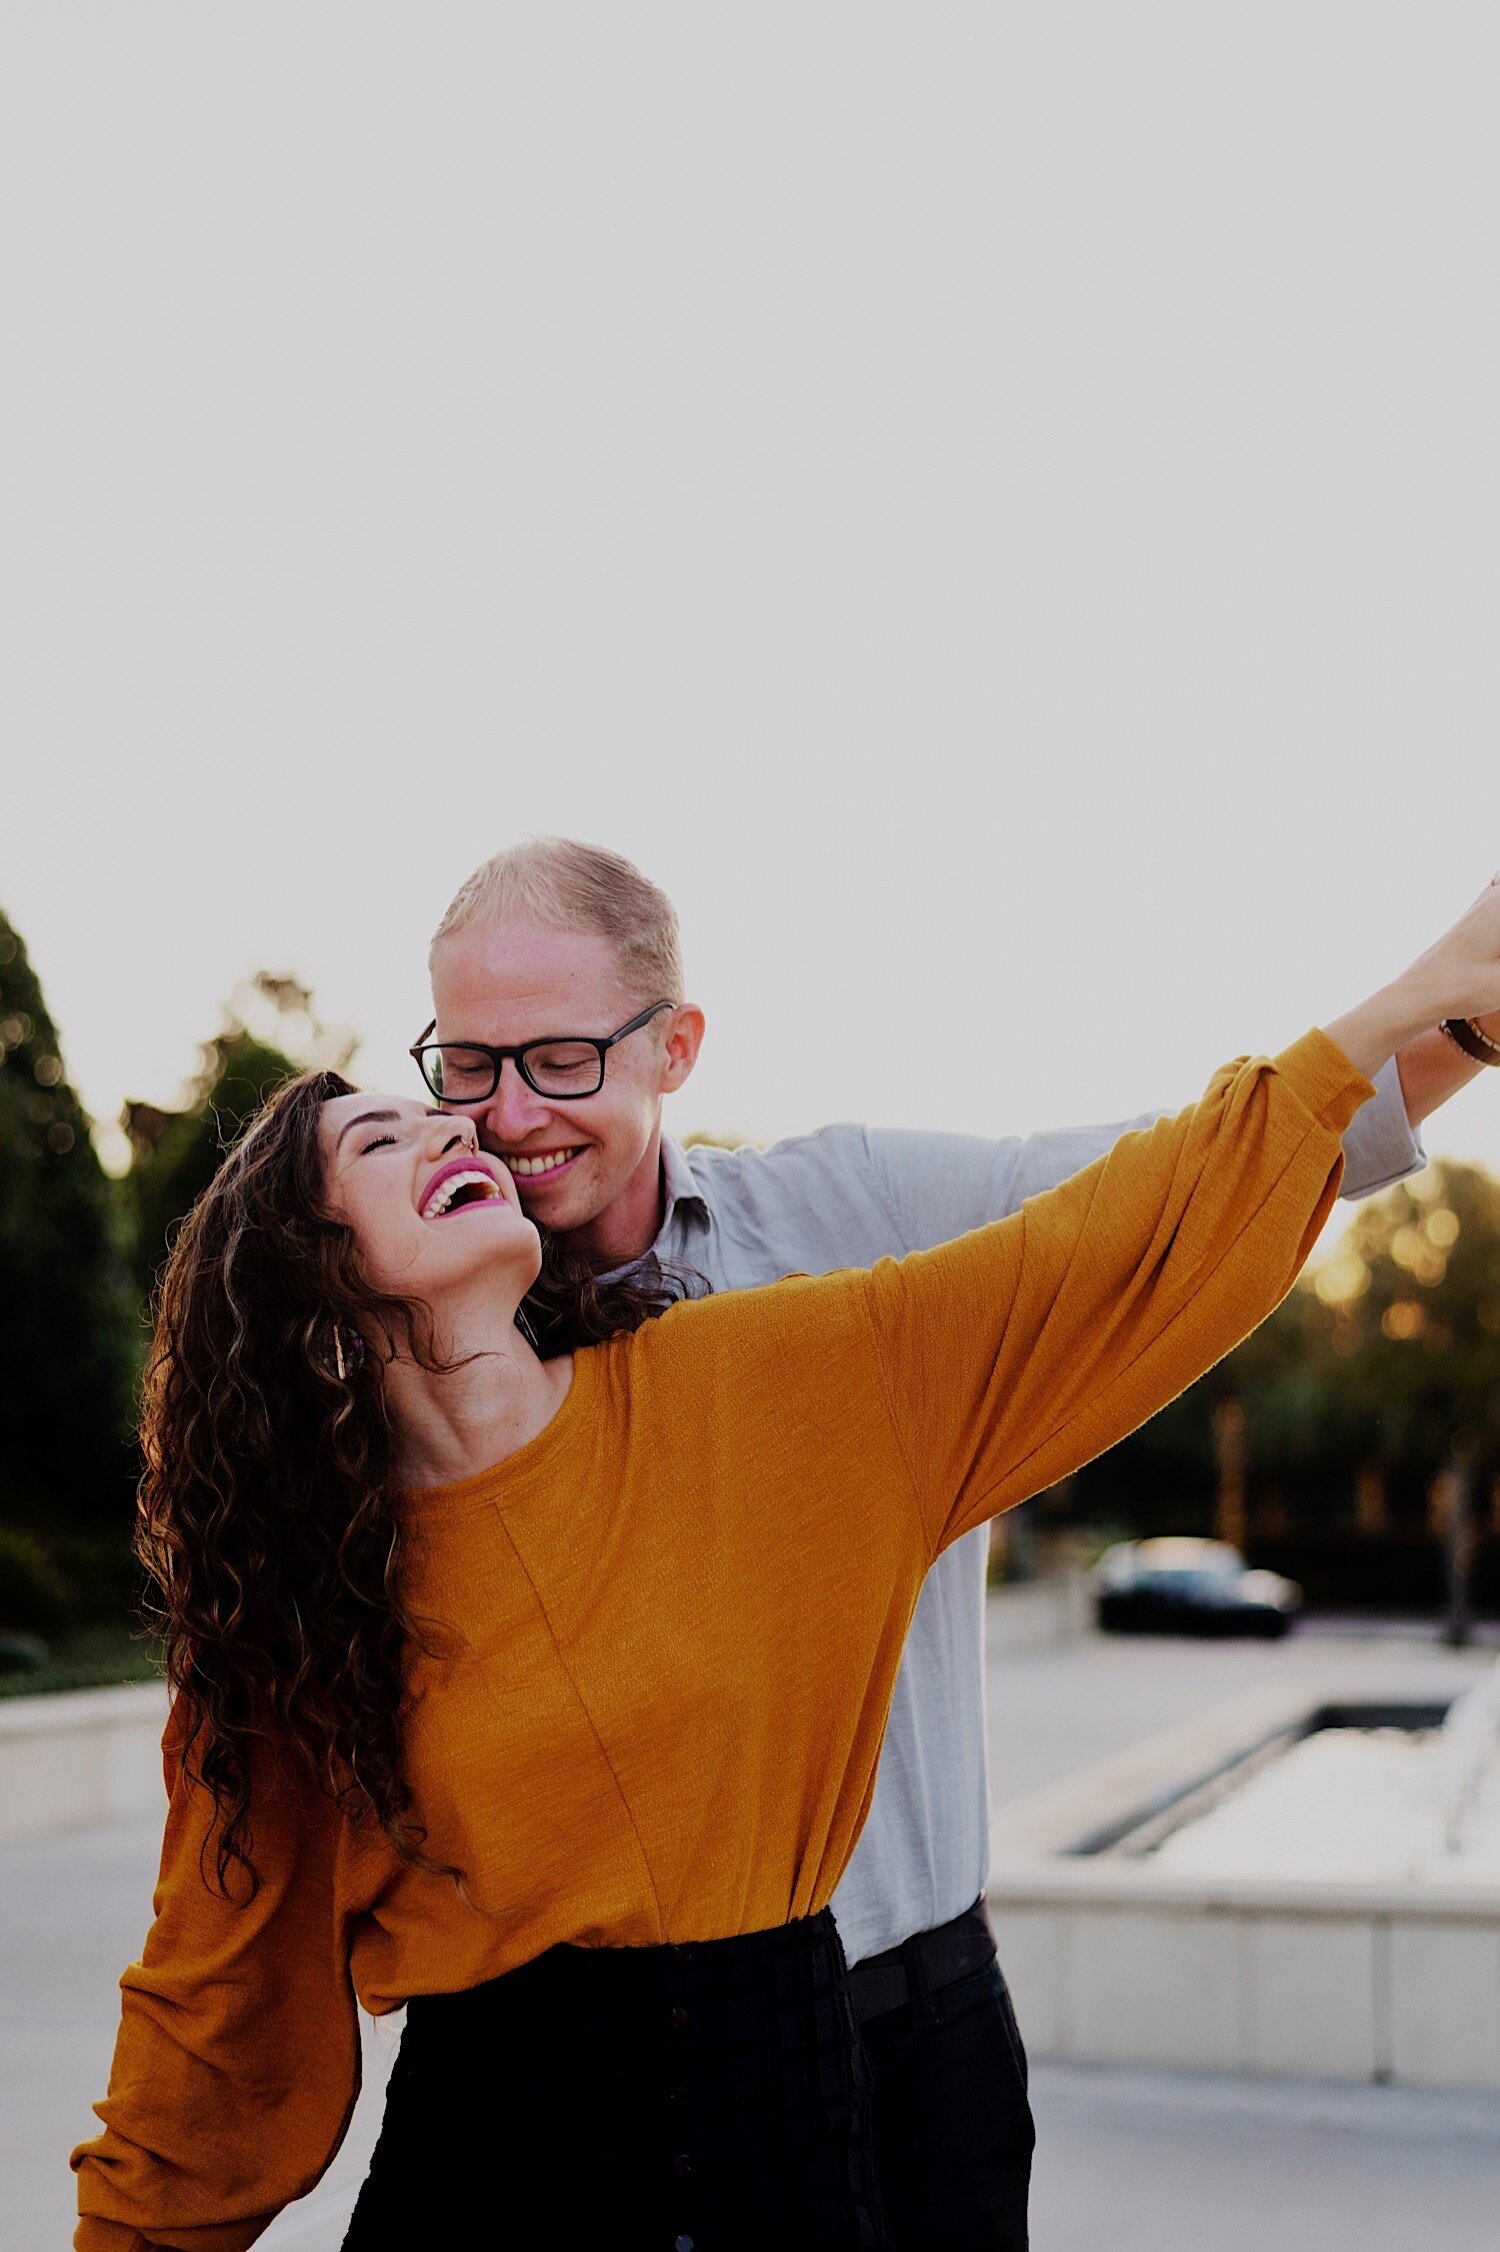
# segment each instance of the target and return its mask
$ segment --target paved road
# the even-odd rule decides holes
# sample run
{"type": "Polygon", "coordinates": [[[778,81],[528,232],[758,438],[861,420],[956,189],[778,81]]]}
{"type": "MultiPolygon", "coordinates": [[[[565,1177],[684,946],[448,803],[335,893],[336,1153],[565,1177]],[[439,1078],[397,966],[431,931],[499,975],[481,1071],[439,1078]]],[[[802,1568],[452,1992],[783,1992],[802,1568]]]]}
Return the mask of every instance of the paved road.
{"type": "Polygon", "coordinates": [[[1500,2099],[1383,2088],[1352,2088],[1133,2071],[1043,2067],[1033,2077],[1039,2141],[1032,2205],[1033,2252],[1495,2252],[1500,2243],[1500,2099]]]}
{"type": "MultiPolygon", "coordinates": [[[[1050,2067],[1035,2075],[1040,2144],[1033,2216],[1037,2252],[1343,2252],[1493,2252],[1500,2241],[1500,2099],[1050,2067]]],[[[114,2021],[114,1981],[148,1921],[157,1832],[151,1823],[0,1849],[0,2252],[51,2252],[68,2244],[72,2201],[64,2154],[91,2127],[88,2104],[104,2085],[114,2021]]],[[[993,1615],[988,1695],[996,1802],[1037,1788],[1204,1706],[1268,1679],[1334,1673],[1354,1684],[1376,1663],[1413,1683],[1467,1677],[1494,1657],[1454,1659],[1420,1642],[1322,1634],[1275,1646],[1102,1641],[1089,1635],[1057,1647],[1014,1649],[1003,1604],[993,1615]]],[[[282,2217],[261,2241],[306,2252],[334,2252],[377,2124],[380,2090],[394,2046],[377,2027],[367,2048],[366,2089],[343,2154],[318,2193],[282,2217]]]]}

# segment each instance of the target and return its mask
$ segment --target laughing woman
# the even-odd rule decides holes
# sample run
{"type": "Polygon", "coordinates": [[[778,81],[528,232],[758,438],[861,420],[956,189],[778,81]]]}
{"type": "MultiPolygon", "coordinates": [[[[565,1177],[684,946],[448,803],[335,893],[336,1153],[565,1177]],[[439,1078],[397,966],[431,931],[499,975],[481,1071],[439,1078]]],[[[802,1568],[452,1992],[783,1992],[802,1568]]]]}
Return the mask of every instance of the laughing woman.
{"type": "Polygon", "coordinates": [[[1272,1309],[1292,1281],[1336,1193],[1342,1132],[1387,1056],[1425,1025],[1500,1007],[1500,892],[1493,890],[1409,973],[1326,1031],[1220,1073],[1199,1105],[1148,1130],[1014,1218],[902,1262],[672,1307],[581,1298],[573,1352],[532,1350],[525,1306],[557,1316],[535,1230],[469,1121],[312,1075],[277,1093],[181,1231],[165,1277],[146,1404],[141,1547],[160,1592],[174,1700],[164,1748],[170,1804],[154,1926],[130,1969],[102,2135],[79,2150],[81,2252],[238,2252],[321,2176],[342,2137],[358,2087],[357,2008],[407,2014],[380,2142],[346,2242],[355,2248],[519,2242],[686,2252],[884,2244],[859,2047],[828,1903],[863,1823],[903,1640],[925,1572],[946,1543],[1084,1463],[1178,1393],[1272,1309]]]}

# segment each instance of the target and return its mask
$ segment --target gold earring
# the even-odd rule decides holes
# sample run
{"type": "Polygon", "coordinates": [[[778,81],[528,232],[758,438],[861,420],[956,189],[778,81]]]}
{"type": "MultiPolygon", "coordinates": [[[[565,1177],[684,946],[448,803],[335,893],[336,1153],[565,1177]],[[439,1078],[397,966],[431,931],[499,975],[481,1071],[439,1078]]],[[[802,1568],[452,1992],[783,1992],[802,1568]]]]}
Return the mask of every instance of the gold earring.
{"type": "Polygon", "coordinates": [[[351,1369],[358,1367],[365,1357],[365,1343],[358,1331],[352,1330],[346,1333],[342,1323],[335,1318],[332,1323],[333,1369],[340,1383],[349,1383],[351,1369]]]}

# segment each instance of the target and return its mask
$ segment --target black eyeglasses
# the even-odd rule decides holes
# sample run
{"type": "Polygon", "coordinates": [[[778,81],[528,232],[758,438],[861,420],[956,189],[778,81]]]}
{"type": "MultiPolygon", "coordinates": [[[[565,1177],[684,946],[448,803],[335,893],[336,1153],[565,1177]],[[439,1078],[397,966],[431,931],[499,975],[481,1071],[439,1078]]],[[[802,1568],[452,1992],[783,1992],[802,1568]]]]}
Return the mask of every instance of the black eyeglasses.
{"type": "Polygon", "coordinates": [[[581,1099],[597,1093],[604,1083],[607,1052],[675,1003],[664,999],[647,1008],[606,1037],[561,1037],[537,1039],[517,1046],[493,1047],[475,1043],[430,1042],[427,1037],[436,1027],[435,1019],[409,1051],[434,1097],[443,1102],[462,1104],[487,1102],[497,1090],[505,1058],[512,1058],[523,1080],[534,1092],[553,1100],[581,1099]]]}

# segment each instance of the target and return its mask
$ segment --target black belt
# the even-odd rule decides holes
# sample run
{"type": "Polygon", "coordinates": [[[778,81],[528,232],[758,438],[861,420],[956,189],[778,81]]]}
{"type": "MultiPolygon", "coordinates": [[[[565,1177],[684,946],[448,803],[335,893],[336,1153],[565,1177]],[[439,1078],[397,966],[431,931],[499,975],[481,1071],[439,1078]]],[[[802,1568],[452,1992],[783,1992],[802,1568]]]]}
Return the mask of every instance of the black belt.
{"type": "Polygon", "coordinates": [[[996,1955],[995,1942],[981,1902],[938,1928],[912,1936],[901,1945],[855,1963],[847,1974],[856,2017],[860,2023],[908,2005],[921,2005],[928,1997],[986,1968],[996,1955]]]}

